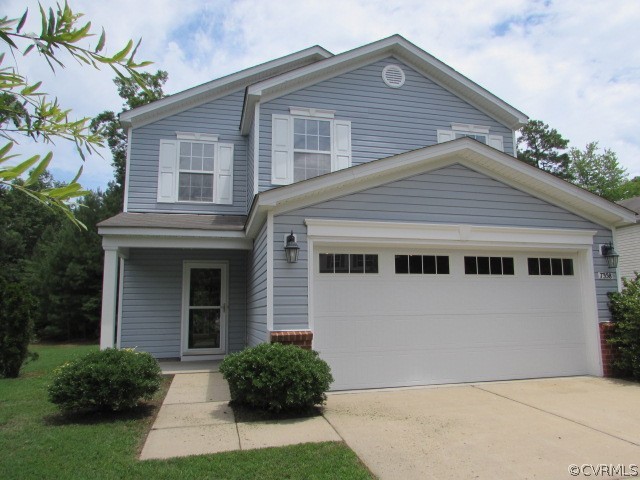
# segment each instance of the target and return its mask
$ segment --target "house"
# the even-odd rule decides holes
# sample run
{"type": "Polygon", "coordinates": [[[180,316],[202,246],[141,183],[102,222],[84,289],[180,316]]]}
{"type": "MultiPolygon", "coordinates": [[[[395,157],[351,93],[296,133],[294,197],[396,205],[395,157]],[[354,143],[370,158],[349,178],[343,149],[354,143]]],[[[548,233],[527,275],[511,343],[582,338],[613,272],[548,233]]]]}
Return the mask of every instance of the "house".
{"type": "Polygon", "coordinates": [[[101,346],[136,347],[160,358],[215,359],[261,342],[280,341],[313,347],[332,366],[335,390],[603,373],[598,323],[608,321],[607,292],[617,289],[616,274],[599,246],[612,242],[614,229],[636,221],[631,212],[515,159],[515,131],[528,122],[526,115],[398,35],[335,56],[318,46],[215,80],[120,115],[129,133],[124,212],[99,225],[105,252],[101,346]]]}
{"type": "MultiPolygon", "coordinates": [[[[631,279],[635,278],[635,272],[640,272],[640,222],[632,225],[617,229],[615,233],[615,241],[616,249],[619,255],[619,273],[621,278],[626,278],[631,279]]],[[[640,196],[616,202],[640,215],[640,196]]]]}

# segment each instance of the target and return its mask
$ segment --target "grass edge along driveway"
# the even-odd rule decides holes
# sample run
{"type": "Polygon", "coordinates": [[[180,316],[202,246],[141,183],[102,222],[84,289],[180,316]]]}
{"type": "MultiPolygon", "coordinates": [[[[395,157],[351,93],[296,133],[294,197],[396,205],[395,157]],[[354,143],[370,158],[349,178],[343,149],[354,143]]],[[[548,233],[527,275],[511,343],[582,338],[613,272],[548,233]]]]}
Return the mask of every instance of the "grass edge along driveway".
{"type": "Polygon", "coordinates": [[[0,379],[0,476],[3,480],[20,479],[121,479],[176,479],[185,480],[191,478],[250,479],[367,479],[372,477],[353,452],[343,443],[331,442],[206,455],[165,460],[138,461],[138,454],[153,421],[154,415],[166,392],[166,387],[150,405],[144,406],[129,414],[121,416],[95,414],[78,417],[66,417],[60,414],[56,406],[48,402],[46,389],[54,368],[71,359],[94,350],[97,346],[77,345],[36,345],[31,348],[41,356],[38,360],[27,365],[18,379],[0,379]]]}

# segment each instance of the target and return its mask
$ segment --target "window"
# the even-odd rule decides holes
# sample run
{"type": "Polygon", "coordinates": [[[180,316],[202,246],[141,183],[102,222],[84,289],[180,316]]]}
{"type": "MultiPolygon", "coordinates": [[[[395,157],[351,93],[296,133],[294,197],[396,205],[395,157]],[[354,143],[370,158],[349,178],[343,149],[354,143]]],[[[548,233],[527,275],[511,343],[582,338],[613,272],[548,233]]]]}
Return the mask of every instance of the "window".
{"type": "Polygon", "coordinates": [[[211,143],[181,141],[179,155],[179,177],[178,200],[182,201],[205,202],[213,202],[214,158],[215,145],[211,143]]]}
{"type": "Polygon", "coordinates": [[[357,274],[361,273],[368,274],[373,274],[378,273],[378,254],[333,254],[321,253],[319,256],[319,273],[346,273],[357,274]]]}
{"type": "Polygon", "coordinates": [[[331,172],[331,126],[330,121],[298,118],[294,118],[294,182],[303,180],[331,172]]]}
{"type": "Polygon", "coordinates": [[[449,274],[449,256],[424,255],[395,255],[395,274],[449,274]]]}
{"type": "Polygon", "coordinates": [[[342,169],[351,166],[351,122],[347,120],[335,119],[335,111],[298,107],[290,107],[290,115],[272,115],[272,185],[284,185],[308,179],[342,169]]]}
{"type": "Polygon", "coordinates": [[[465,256],[464,258],[465,274],[480,275],[514,275],[514,259],[511,257],[487,257],[465,256]]]}
{"type": "Polygon", "coordinates": [[[234,148],[233,144],[219,143],[217,135],[195,133],[177,132],[175,140],[164,139],[160,140],[158,175],[157,201],[164,203],[186,202],[203,203],[233,204],[233,164],[234,148]]]}
{"type": "Polygon", "coordinates": [[[456,139],[465,137],[472,138],[482,143],[486,144],[487,142],[487,136],[482,134],[478,134],[462,132],[454,132],[454,138],[457,138],[456,139]]]}
{"type": "Polygon", "coordinates": [[[528,271],[530,276],[574,276],[573,259],[550,258],[528,258],[528,271]]]}
{"type": "Polygon", "coordinates": [[[503,135],[497,134],[490,134],[490,127],[486,126],[478,125],[455,123],[451,123],[451,129],[437,129],[437,142],[441,143],[454,140],[465,137],[472,138],[480,142],[488,145],[500,151],[504,151],[504,140],[503,135]]]}

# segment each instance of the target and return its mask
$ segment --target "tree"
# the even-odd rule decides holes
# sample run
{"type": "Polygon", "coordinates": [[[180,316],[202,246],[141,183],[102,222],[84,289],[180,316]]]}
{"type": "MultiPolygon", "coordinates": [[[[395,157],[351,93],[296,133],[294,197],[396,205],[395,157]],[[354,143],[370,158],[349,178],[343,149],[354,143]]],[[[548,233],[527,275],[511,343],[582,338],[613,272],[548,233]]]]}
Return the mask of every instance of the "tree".
{"type": "Polygon", "coordinates": [[[562,152],[568,148],[569,141],[561,136],[556,129],[552,129],[546,124],[539,120],[531,120],[520,130],[520,136],[517,141],[518,150],[517,155],[518,159],[537,167],[561,178],[566,179],[570,179],[570,174],[568,170],[569,162],[569,155],[562,152]],[[521,144],[525,144],[525,150],[520,149],[521,144]]]}
{"type": "MultiPolygon", "coordinates": [[[[115,177],[114,181],[110,182],[105,193],[105,200],[108,217],[122,212],[126,164],[127,134],[121,125],[116,114],[112,111],[103,111],[90,122],[90,129],[95,132],[102,131],[112,154],[115,177]]],[[[136,82],[118,77],[114,79],[119,95],[124,100],[123,109],[132,109],[147,104],[164,97],[163,87],[168,77],[168,72],[159,70],[154,74],[144,72],[139,75],[147,88],[143,88],[136,82]]]]}
{"type": "Polygon", "coordinates": [[[583,151],[572,147],[570,151],[570,172],[575,184],[593,193],[612,201],[617,201],[625,197],[625,188],[629,182],[626,171],[618,162],[616,153],[609,149],[604,149],[603,153],[599,153],[598,142],[589,142],[583,151]]]}
{"type": "Polygon", "coordinates": [[[8,47],[15,64],[7,67],[4,53],[0,54],[0,135],[8,141],[0,149],[0,185],[20,191],[44,204],[61,211],[75,222],[68,201],[86,194],[78,182],[82,169],[70,183],[56,187],[41,189],[34,188],[40,176],[47,168],[52,159],[52,153],[30,157],[13,166],[9,166],[9,160],[15,161],[16,157],[11,151],[18,138],[25,137],[47,144],[59,139],[73,142],[83,161],[85,153],[93,153],[102,143],[103,131],[88,129],[89,118],[69,120],[71,110],[63,108],[56,98],[52,99],[40,90],[42,82],[29,83],[19,72],[18,60],[28,55],[35,50],[43,57],[53,71],[57,68],[65,68],[61,55],[63,51],[72,59],[97,69],[105,65],[113,69],[120,78],[130,80],[146,89],[142,76],[137,70],[151,62],[136,62],[134,58],[141,41],[134,45],[131,40],[119,51],[111,56],[101,53],[104,49],[106,36],[103,28],[95,47],[83,48],[78,43],[95,35],[91,32],[91,23],[78,24],[82,14],[74,13],[66,2],[63,7],[58,4],[55,12],[51,7],[47,12],[40,6],[41,33],[23,33],[28,14],[28,8],[20,18],[0,17],[0,41],[8,47]],[[24,183],[12,182],[31,170],[24,183]]]}

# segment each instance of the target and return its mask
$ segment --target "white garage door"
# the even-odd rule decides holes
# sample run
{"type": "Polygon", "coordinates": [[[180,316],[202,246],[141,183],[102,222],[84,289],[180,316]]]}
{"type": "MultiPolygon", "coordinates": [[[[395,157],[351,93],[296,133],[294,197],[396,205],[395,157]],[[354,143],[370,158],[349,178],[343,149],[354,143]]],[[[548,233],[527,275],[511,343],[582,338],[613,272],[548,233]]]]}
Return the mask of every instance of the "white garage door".
{"type": "Polygon", "coordinates": [[[578,258],[569,253],[497,251],[461,251],[317,247],[314,256],[313,309],[314,347],[331,366],[335,380],[331,389],[338,390],[586,374],[588,369],[578,258]]]}

